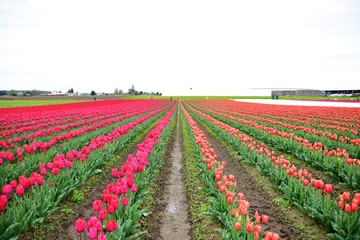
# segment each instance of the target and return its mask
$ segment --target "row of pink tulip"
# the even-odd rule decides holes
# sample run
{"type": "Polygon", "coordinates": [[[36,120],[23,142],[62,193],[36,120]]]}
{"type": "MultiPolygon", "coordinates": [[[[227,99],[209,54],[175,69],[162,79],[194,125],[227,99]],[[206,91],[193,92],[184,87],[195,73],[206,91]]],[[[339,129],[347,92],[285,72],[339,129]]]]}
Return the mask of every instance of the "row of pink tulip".
{"type": "MultiPolygon", "coordinates": [[[[88,221],[83,218],[77,219],[75,223],[75,231],[80,234],[86,232],[89,239],[93,239],[104,240],[109,238],[110,234],[112,239],[121,239],[114,236],[124,236],[121,234],[131,234],[123,225],[127,220],[123,218],[131,218],[132,216],[125,215],[125,208],[136,207],[132,205],[134,201],[132,199],[138,190],[138,186],[134,181],[141,181],[138,176],[150,165],[148,159],[149,155],[153,153],[153,149],[157,143],[157,141],[161,136],[162,132],[168,124],[176,108],[176,104],[166,115],[162,120],[158,122],[145,138],[144,142],[138,145],[135,156],[129,155],[127,161],[119,168],[112,168],[112,175],[116,180],[116,182],[108,184],[106,189],[103,191],[102,198],[93,201],[93,210],[96,214],[90,217],[88,221]],[[120,226],[122,229],[122,233],[117,233],[120,226]]],[[[132,225],[127,227],[131,229],[132,225]]]]}

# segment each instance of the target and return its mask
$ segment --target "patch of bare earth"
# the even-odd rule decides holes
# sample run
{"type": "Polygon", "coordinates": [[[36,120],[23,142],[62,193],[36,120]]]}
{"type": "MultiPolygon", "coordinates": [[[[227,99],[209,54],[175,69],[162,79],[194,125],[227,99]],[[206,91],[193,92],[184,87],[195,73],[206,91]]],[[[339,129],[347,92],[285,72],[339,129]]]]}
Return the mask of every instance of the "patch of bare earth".
{"type": "Polygon", "coordinates": [[[200,128],[206,133],[207,139],[218,156],[218,159],[226,162],[226,165],[224,173],[234,175],[237,182],[237,192],[241,192],[244,193],[245,199],[251,203],[250,212],[252,216],[256,210],[261,214],[269,215],[269,222],[264,228],[265,231],[270,230],[268,231],[276,232],[280,235],[281,239],[328,239],[322,229],[317,227],[315,223],[310,219],[303,220],[303,214],[295,209],[291,208],[285,208],[273,203],[273,199],[282,196],[272,190],[269,186],[271,183],[257,173],[256,169],[238,160],[236,156],[231,154],[230,150],[222,143],[212,135],[198,122],[200,128]],[[309,236],[309,231],[311,232],[312,236],[309,236]],[[307,230],[303,231],[305,227],[307,230]]]}
{"type": "Polygon", "coordinates": [[[171,164],[168,179],[165,183],[164,188],[164,199],[166,207],[163,209],[160,230],[160,239],[178,239],[180,240],[191,239],[191,226],[188,220],[188,208],[185,184],[184,183],[183,164],[182,141],[181,127],[178,115],[176,126],[174,140],[169,161],[171,164]]]}

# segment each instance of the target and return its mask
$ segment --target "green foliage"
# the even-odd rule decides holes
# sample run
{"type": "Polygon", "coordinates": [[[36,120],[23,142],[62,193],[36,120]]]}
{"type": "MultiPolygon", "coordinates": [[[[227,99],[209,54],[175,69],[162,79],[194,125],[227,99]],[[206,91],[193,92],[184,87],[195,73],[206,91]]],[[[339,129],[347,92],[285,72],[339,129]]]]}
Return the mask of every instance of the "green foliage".
{"type": "Polygon", "coordinates": [[[73,194],[71,198],[71,201],[75,203],[79,203],[83,201],[84,201],[85,197],[85,193],[82,191],[74,190],[73,194]]]}

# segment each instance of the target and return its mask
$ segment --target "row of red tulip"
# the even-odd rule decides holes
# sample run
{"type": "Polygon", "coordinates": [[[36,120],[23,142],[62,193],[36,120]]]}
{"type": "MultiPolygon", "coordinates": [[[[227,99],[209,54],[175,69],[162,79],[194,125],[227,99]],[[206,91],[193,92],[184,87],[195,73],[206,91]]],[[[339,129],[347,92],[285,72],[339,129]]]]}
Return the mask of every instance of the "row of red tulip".
{"type": "MultiPolygon", "coordinates": [[[[301,204],[297,206],[301,207],[302,203],[306,207],[301,210],[312,211],[310,215],[315,216],[320,219],[329,218],[323,224],[337,232],[331,237],[343,239],[345,236],[352,238],[360,234],[357,226],[359,218],[358,207],[360,203],[360,193],[355,193],[351,196],[351,192],[345,192],[339,195],[337,199],[331,199],[333,188],[332,184],[326,184],[321,180],[314,179],[311,173],[304,169],[297,170],[297,168],[282,156],[278,156],[272,151],[268,150],[264,144],[258,144],[250,137],[243,134],[239,134],[238,130],[222,122],[215,119],[208,115],[189,106],[189,109],[193,112],[214,124],[220,129],[222,129],[232,135],[239,140],[242,146],[246,147],[248,152],[253,152],[253,154],[247,154],[257,165],[256,161],[260,160],[259,156],[266,156],[271,159],[272,165],[275,171],[269,170],[270,165],[263,162],[267,168],[266,171],[273,172],[271,178],[278,180],[277,178],[284,178],[288,176],[294,180],[288,182],[289,188],[283,185],[279,188],[287,191],[286,194],[302,198],[302,196],[290,191],[298,191],[298,193],[305,193],[312,199],[309,203],[305,198],[297,200],[292,198],[291,200],[301,204]],[[307,191],[309,185],[314,187],[314,192],[307,191]],[[324,196],[317,194],[315,189],[321,190],[324,196]],[[316,201],[317,206],[312,209],[310,205],[316,203],[312,201],[316,201]]],[[[280,179],[279,183],[285,183],[280,179]]]]}
{"type": "Polygon", "coordinates": [[[310,181],[312,186],[316,188],[324,191],[324,193],[331,193],[333,188],[331,184],[326,184],[321,180],[313,178],[313,174],[309,172],[305,169],[301,169],[297,170],[296,166],[289,161],[285,159],[284,155],[278,155],[273,151],[269,150],[264,143],[258,144],[254,139],[249,136],[245,134],[239,134],[238,130],[220,121],[219,121],[208,115],[189,106],[189,108],[193,111],[216,125],[220,128],[232,134],[236,137],[241,141],[243,145],[247,145],[248,149],[251,151],[255,151],[261,155],[266,155],[273,163],[275,167],[280,167],[286,171],[288,175],[290,175],[295,178],[301,179],[306,187],[310,181]]]}
{"type": "Polygon", "coordinates": [[[7,201],[7,196],[12,193],[12,191],[16,189],[17,195],[22,195],[24,192],[18,192],[18,187],[21,186],[25,189],[32,187],[35,183],[40,186],[41,186],[43,182],[43,177],[41,176],[46,176],[47,172],[51,170],[51,174],[56,176],[62,170],[68,168],[72,168],[74,159],[80,160],[82,163],[86,160],[91,152],[99,148],[104,148],[105,143],[112,143],[115,139],[119,139],[120,137],[146,120],[164,111],[168,107],[166,106],[162,108],[143,116],[143,117],[137,119],[132,122],[116,128],[107,135],[101,135],[91,140],[89,144],[85,146],[78,150],[73,149],[66,153],[60,153],[53,158],[53,160],[39,165],[39,172],[33,172],[29,178],[23,175],[19,177],[18,181],[15,179],[11,180],[9,184],[2,186],[2,198],[3,200],[0,204],[0,211],[4,211],[7,201]]]}
{"type": "Polygon", "coordinates": [[[218,157],[208,141],[205,133],[201,131],[186,109],[182,105],[182,110],[195,136],[196,144],[200,146],[203,157],[203,162],[207,164],[207,168],[209,172],[213,172],[214,176],[213,182],[218,190],[218,194],[224,196],[229,207],[229,212],[225,214],[233,217],[231,223],[232,228],[229,231],[235,230],[232,236],[241,236],[239,231],[243,230],[242,233],[253,237],[258,240],[261,235],[265,235],[263,239],[274,240],[279,239],[279,234],[268,231],[264,234],[262,228],[260,221],[265,225],[268,221],[268,216],[264,215],[261,218],[257,210],[254,216],[254,221],[251,221],[249,215],[250,203],[245,198],[244,194],[240,192],[235,194],[236,181],[234,175],[230,174],[224,174],[224,169],[226,162],[218,160],[218,157]],[[245,228],[242,228],[243,224],[245,228]]]}
{"type": "Polygon", "coordinates": [[[147,159],[149,155],[153,153],[153,149],[161,135],[162,132],[168,124],[176,108],[176,104],[166,115],[162,120],[158,122],[145,138],[144,142],[138,145],[135,156],[129,155],[127,161],[119,168],[112,168],[112,176],[116,178],[116,182],[108,184],[102,195],[102,199],[97,199],[93,201],[93,210],[96,214],[87,221],[83,218],[77,219],[75,223],[75,231],[80,234],[87,231],[87,236],[91,239],[106,240],[109,233],[114,232],[113,235],[116,235],[116,231],[122,222],[120,219],[117,219],[117,212],[121,211],[123,213],[125,207],[132,207],[131,204],[129,192],[136,193],[138,190],[138,186],[135,182],[136,176],[140,174],[150,164],[147,159]]]}
{"type": "Polygon", "coordinates": [[[116,108],[113,110],[117,112],[116,115],[121,115],[118,117],[110,117],[101,121],[97,122],[93,122],[90,124],[84,124],[81,129],[76,128],[72,131],[68,130],[69,131],[60,135],[56,135],[51,138],[49,142],[37,141],[32,141],[30,145],[24,145],[21,147],[16,149],[16,153],[11,151],[4,152],[0,152],[0,165],[2,164],[4,159],[11,161],[17,160],[22,161],[24,158],[23,154],[25,151],[28,155],[40,151],[45,152],[51,147],[58,143],[66,140],[66,141],[84,134],[113,124],[136,115],[143,114],[144,112],[153,110],[159,107],[158,106],[144,105],[141,107],[137,107],[135,111],[130,109],[134,109],[134,105],[132,104],[125,107],[122,105],[122,109],[116,108]]]}
{"type": "Polygon", "coordinates": [[[98,109],[100,112],[106,109],[111,110],[112,107],[115,108],[122,104],[126,105],[136,100],[129,101],[115,100],[103,100],[105,101],[87,102],[80,102],[61,104],[36,106],[26,107],[4,108],[0,108],[0,124],[1,122],[0,130],[20,128],[26,126],[30,126],[36,123],[50,122],[54,120],[52,119],[62,118],[62,116],[68,116],[72,117],[81,116],[85,116],[87,111],[92,111],[98,109]],[[29,122],[29,118],[30,119],[34,120],[29,122]]]}
{"type": "MultiPolygon", "coordinates": [[[[7,123],[11,130],[4,131],[0,131],[0,136],[6,138],[17,133],[19,135],[11,139],[5,139],[5,143],[0,142],[0,146],[4,144],[4,148],[11,147],[12,143],[26,140],[30,140],[38,136],[44,136],[44,131],[53,126],[61,126],[60,131],[66,130],[70,127],[76,127],[79,121],[87,121],[88,124],[108,118],[118,116],[122,113],[132,112],[135,106],[139,107],[139,102],[133,101],[128,102],[125,104],[119,101],[120,104],[99,107],[87,108],[85,112],[84,109],[71,109],[47,113],[41,112],[32,113],[31,115],[25,114],[21,114],[25,116],[16,115],[16,117],[11,114],[7,114],[4,116],[13,121],[14,118],[24,118],[24,122],[20,123],[7,123]],[[26,132],[31,132],[28,136],[26,132]]],[[[157,106],[148,102],[144,102],[140,104],[141,108],[151,107],[155,107],[157,106]]],[[[6,122],[4,119],[4,124],[6,127],[6,122]]],[[[50,131],[51,134],[56,129],[50,131]]],[[[160,102],[157,104],[160,106],[160,102]]]]}
{"type": "Polygon", "coordinates": [[[356,109],[352,110],[351,116],[346,108],[328,107],[321,107],[313,108],[297,106],[286,106],[268,105],[264,109],[261,104],[256,104],[228,101],[215,101],[207,100],[200,103],[208,108],[215,105],[222,110],[228,110],[235,114],[250,118],[255,117],[263,119],[273,119],[276,121],[286,122],[291,122],[299,126],[309,126],[306,128],[326,128],[330,130],[337,130],[337,132],[346,132],[354,137],[358,136],[358,130],[360,127],[360,112],[356,109]],[[336,121],[328,120],[328,116],[323,111],[331,112],[331,116],[338,114],[339,116],[336,121]]]}
{"type": "Polygon", "coordinates": [[[347,164],[351,164],[355,165],[360,166],[360,160],[354,157],[352,158],[348,152],[344,149],[337,148],[337,149],[330,150],[322,144],[318,142],[312,143],[308,140],[302,137],[298,137],[294,134],[281,131],[271,127],[264,126],[252,121],[238,118],[232,116],[232,114],[224,114],[220,112],[215,110],[211,110],[207,109],[208,112],[239,122],[246,125],[251,126],[264,131],[268,133],[290,139],[294,139],[302,145],[306,147],[310,150],[318,151],[322,151],[326,155],[340,157],[344,158],[344,160],[347,164]]]}
{"type": "Polygon", "coordinates": [[[207,109],[211,109],[214,111],[220,111],[224,113],[239,117],[244,120],[249,120],[273,125],[282,127],[288,129],[321,136],[324,136],[332,140],[339,141],[352,144],[356,146],[360,145],[360,140],[358,134],[357,128],[356,127],[350,131],[350,129],[333,126],[328,128],[340,130],[344,132],[349,130],[351,134],[347,134],[343,136],[338,132],[333,133],[328,131],[319,130],[315,128],[311,125],[306,125],[300,122],[299,118],[292,119],[291,117],[286,117],[281,121],[275,120],[277,121],[271,120],[277,117],[272,114],[271,116],[266,115],[264,116],[261,111],[257,114],[245,112],[244,111],[240,112],[235,111],[236,102],[233,103],[233,105],[227,104],[225,106],[225,102],[217,102],[216,106],[215,104],[210,105],[210,103],[202,102],[195,105],[199,107],[203,106],[207,109]],[[287,122],[294,122],[298,124],[290,124],[287,122]]]}

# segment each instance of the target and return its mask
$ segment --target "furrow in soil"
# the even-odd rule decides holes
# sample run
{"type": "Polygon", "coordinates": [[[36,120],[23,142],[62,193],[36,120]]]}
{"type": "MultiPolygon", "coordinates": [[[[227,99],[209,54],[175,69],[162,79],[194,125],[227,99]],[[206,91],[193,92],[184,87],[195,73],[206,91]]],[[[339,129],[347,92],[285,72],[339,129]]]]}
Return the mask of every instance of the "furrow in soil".
{"type": "Polygon", "coordinates": [[[162,222],[160,230],[161,239],[178,239],[180,240],[191,239],[190,234],[191,227],[188,218],[188,208],[185,185],[183,179],[183,155],[181,146],[181,132],[179,118],[178,116],[176,130],[172,151],[169,161],[171,161],[171,166],[169,179],[166,183],[164,191],[166,206],[162,215],[162,222]]]}

